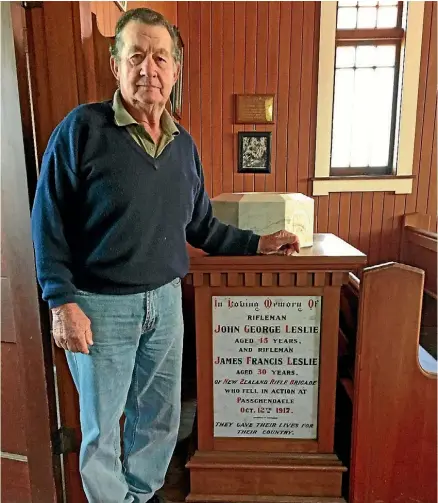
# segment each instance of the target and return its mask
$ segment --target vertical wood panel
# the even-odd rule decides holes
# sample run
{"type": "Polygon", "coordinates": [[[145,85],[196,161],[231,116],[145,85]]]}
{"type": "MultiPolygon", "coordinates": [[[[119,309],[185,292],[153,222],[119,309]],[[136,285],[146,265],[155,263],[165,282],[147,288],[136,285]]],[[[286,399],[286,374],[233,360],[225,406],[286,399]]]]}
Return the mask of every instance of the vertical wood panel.
{"type": "MultiPolygon", "coordinates": [[[[280,61],[279,58],[279,43],[280,7],[280,3],[276,2],[268,2],[269,10],[268,14],[269,24],[268,54],[267,77],[267,93],[278,94],[278,77],[280,61]]],[[[277,132],[277,128],[270,126],[269,128],[272,132],[272,160],[271,173],[264,176],[264,190],[268,192],[276,191],[275,179],[277,168],[277,153],[278,149],[277,132]]],[[[278,108],[276,111],[278,118],[278,108]]]]}
{"type": "MultiPolygon", "coordinates": [[[[201,64],[200,57],[200,46],[201,42],[200,33],[200,10],[201,2],[189,3],[189,7],[190,49],[190,95],[185,98],[190,100],[190,105],[192,112],[190,115],[190,132],[200,151],[202,157],[201,142],[201,93],[200,68],[201,64]]],[[[203,171],[211,171],[211,166],[205,165],[207,169],[203,171]]]]}
{"type": "Polygon", "coordinates": [[[280,2],[279,50],[279,60],[277,106],[277,142],[276,146],[277,150],[275,181],[275,190],[282,192],[286,190],[286,169],[288,158],[288,145],[287,138],[288,134],[289,112],[289,66],[283,63],[290,60],[291,18],[291,8],[292,6],[290,2],[280,2]]]}
{"type": "Polygon", "coordinates": [[[217,196],[222,192],[223,180],[222,140],[223,134],[222,130],[223,124],[223,111],[224,107],[222,102],[223,90],[223,54],[222,50],[223,42],[223,3],[217,2],[212,2],[212,55],[211,60],[212,64],[211,73],[212,82],[211,91],[212,97],[211,101],[212,143],[212,165],[213,169],[212,178],[212,197],[217,196]]]}
{"type": "MultiPolygon", "coordinates": [[[[197,62],[187,65],[187,77],[184,82],[184,114],[182,122],[193,135],[198,145],[202,135],[212,133],[209,150],[205,153],[206,140],[202,144],[202,159],[207,180],[212,180],[214,195],[224,192],[260,191],[299,192],[311,195],[311,177],[314,173],[319,26],[320,4],[316,2],[297,2],[222,2],[223,28],[219,29],[220,21],[212,23],[212,55],[208,57],[208,43],[204,26],[200,27],[199,2],[178,2],[178,20],[186,47],[186,58],[194,57],[197,62]],[[237,131],[252,130],[273,131],[272,175],[242,175],[237,173],[237,131]],[[234,125],[234,93],[268,92],[276,94],[276,120],[274,125],[234,125]],[[204,65],[211,65],[210,92],[203,76],[207,72],[204,65]],[[222,140],[222,159],[215,145],[218,133],[222,140]],[[203,108],[205,102],[211,106],[211,116],[203,108]],[[218,118],[218,102],[222,107],[222,118],[218,118]]],[[[435,124],[436,104],[436,48],[433,41],[436,36],[436,5],[432,2],[426,2],[414,160],[414,192],[408,196],[389,193],[346,193],[315,197],[315,227],[318,232],[334,232],[369,255],[372,263],[398,259],[398,248],[401,218],[405,212],[423,211],[436,216],[436,128],[435,124]]],[[[215,2],[213,9],[214,20],[219,12],[219,4],[215,2]]]]}
{"type": "Polygon", "coordinates": [[[353,246],[357,248],[359,247],[360,229],[360,224],[362,204],[362,193],[351,193],[351,201],[350,205],[351,209],[350,217],[349,230],[349,242],[353,246]]]}
{"type": "Polygon", "coordinates": [[[201,145],[200,149],[202,162],[211,168],[204,171],[205,179],[205,187],[208,194],[212,195],[212,168],[211,141],[212,123],[211,108],[212,104],[211,75],[212,62],[211,53],[211,2],[200,2],[201,18],[201,22],[200,27],[201,31],[200,56],[201,90],[200,109],[201,145]]]}
{"type": "Polygon", "coordinates": [[[234,76],[235,72],[234,65],[234,40],[235,36],[234,23],[234,5],[230,2],[223,3],[223,16],[224,20],[223,33],[223,144],[222,148],[223,168],[223,185],[219,191],[228,193],[233,192],[233,186],[235,159],[237,155],[235,148],[233,125],[234,118],[233,97],[234,76]]]}
{"type": "Polygon", "coordinates": [[[364,249],[366,254],[369,250],[370,235],[371,223],[372,207],[373,193],[367,192],[369,193],[363,193],[362,198],[361,218],[360,225],[360,229],[359,248],[362,252],[364,249]]]}
{"type": "Polygon", "coordinates": [[[315,25],[315,2],[304,2],[302,50],[301,61],[301,89],[299,105],[299,145],[298,168],[298,192],[303,193],[307,193],[308,188],[309,168],[309,151],[310,127],[311,117],[310,117],[312,97],[313,46],[315,35],[314,31],[315,25]]]}
{"type": "MultiPolygon", "coordinates": [[[[245,2],[246,29],[245,34],[245,85],[244,89],[246,94],[252,94],[256,92],[256,64],[257,52],[259,49],[257,45],[257,26],[258,2],[245,2]]],[[[254,191],[255,174],[243,174],[243,188],[245,192],[250,192],[254,191]]],[[[251,131],[255,128],[251,125],[244,126],[244,130],[251,131]]]]}
{"type": "Polygon", "coordinates": [[[383,215],[384,193],[382,192],[378,192],[373,195],[372,207],[371,226],[370,236],[369,255],[368,264],[373,265],[379,262],[379,253],[381,240],[382,220],[383,215]]]}
{"type": "Polygon", "coordinates": [[[349,238],[349,232],[350,214],[351,208],[350,204],[351,200],[351,193],[344,193],[340,195],[339,212],[339,224],[338,233],[341,238],[348,242],[349,238]]]}
{"type": "MultiPolygon", "coordinates": [[[[184,51],[183,74],[183,94],[190,86],[190,37],[191,33],[190,29],[189,12],[189,2],[185,1],[179,1],[177,4],[178,12],[177,16],[179,21],[178,25],[185,48],[184,51]]],[[[182,118],[181,122],[183,126],[189,129],[190,125],[190,121],[191,107],[186,95],[185,93],[182,103],[182,118]]]]}
{"type": "Polygon", "coordinates": [[[289,104],[288,147],[287,178],[287,192],[297,192],[298,188],[298,146],[300,118],[299,115],[299,109],[301,78],[302,38],[303,22],[303,2],[294,2],[292,5],[292,27],[290,39],[291,43],[289,71],[290,69],[289,90],[289,104]]]}
{"type": "Polygon", "coordinates": [[[394,212],[395,196],[392,194],[385,193],[384,197],[383,210],[382,224],[381,233],[381,241],[379,251],[379,260],[382,262],[386,262],[391,260],[391,252],[392,248],[391,244],[392,240],[393,224],[394,212]]]}
{"type": "MultiPolygon", "coordinates": [[[[269,11],[267,2],[257,2],[257,21],[256,26],[257,32],[256,36],[257,42],[256,67],[256,77],[255,92],[259,94],[264,94],[267,92],[268,60],[268,42],[269,38],[268,31],[268,16],[269,11]]],[[[256,174],[254,177],[254,190],[257,192],[263,192],[265,189],[265,174],[256,174]]],[[[256,131],[267,131],[269,128],[264,125],[256,126],[256,131]]],[[[272,155],[275,148],[275,143],[272,143],[272,155]]]]}
{"type": "MultiPolygon", "coordinates": [[[[232,69],[234,78],[234,94],[241,94],[245,92],[245,70],[246,46],[245,42],[246,24],[246,6],[244,2],[234,2],[234,11],[235,25],[233,26],[234,34],[234,68],[232,69]]],[[[242,192],[244,188],[243,175],[237,172],[238,140],[238,132],[244,130],[244,126],[236,125],[232,127],[235,134],[234,142],[234,152],[233,167],[234,173],[233,192],[242,192]]]]}

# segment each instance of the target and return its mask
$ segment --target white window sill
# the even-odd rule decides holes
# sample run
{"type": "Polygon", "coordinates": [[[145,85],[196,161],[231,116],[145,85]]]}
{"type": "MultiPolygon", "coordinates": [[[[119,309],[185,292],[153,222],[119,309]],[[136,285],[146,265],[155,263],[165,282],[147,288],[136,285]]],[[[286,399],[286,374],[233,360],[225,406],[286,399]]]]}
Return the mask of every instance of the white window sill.
{"type": "Polygon", "coordinates": [[[322,196],[331,193],[354,192],[393,192],[396,194],[409,194],[412,192],[413,180],[413,176],[393,176],[371,177],[360,176],[356,177],[337,177],[313,178],[313,196],[322,196]]]}

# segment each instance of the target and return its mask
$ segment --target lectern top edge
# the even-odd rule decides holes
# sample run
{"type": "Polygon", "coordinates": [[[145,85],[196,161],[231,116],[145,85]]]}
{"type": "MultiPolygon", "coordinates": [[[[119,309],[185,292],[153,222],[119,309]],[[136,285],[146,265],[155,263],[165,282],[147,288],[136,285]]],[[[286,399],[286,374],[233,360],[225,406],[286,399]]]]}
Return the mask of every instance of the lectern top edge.
{"type": "Polygon", "coordinates": [[[199,250],[189,247],[191,272],[207,268],[211,270],[225,269],[229,270],[258,268],[262,265],[265,270],[275,269],[280,270],[329,270],[352,270],[365,265],[367,260],[367,256],[334,234],[315,234],[313,246],[300,249],[300,253],[289,257],[279,255],[263,256],[217,256],[209,255],[199,250]]]}

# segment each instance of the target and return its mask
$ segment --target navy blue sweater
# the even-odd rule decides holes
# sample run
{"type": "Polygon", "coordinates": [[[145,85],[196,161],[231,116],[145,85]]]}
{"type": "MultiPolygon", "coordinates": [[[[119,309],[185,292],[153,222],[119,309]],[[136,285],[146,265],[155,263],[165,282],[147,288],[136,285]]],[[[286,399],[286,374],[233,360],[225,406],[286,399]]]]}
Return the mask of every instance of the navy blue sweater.
{"type": "Polygon", "coordinates": [[[180,133],[164,150],[158,158],[151,157],[138,145],[125,128],[115,125],[111,101],[78,106],[54,130],[44,155],[32,213],[32,232],[35,250],[38,279],[43,291],[43,297],[52,308],[74,300],[76,289],[108,294],[122,294],[137,293],[154,289],[188,273],[189,262],[185,241],[211,254],[256,254],[259,238],[254,233],[223,224],[213,217],[210,201],[204,187],[203,171],[195,144],[186,130],[179,126],[180,133]]]}

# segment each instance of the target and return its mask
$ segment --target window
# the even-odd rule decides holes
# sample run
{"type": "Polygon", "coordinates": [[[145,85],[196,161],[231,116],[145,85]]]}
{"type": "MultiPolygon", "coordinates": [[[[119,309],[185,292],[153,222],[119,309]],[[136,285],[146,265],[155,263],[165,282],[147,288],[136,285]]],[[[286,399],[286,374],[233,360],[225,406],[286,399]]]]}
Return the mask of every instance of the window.
{"type": "Polygon", "coordinates": [[[336,42],[334,95],[331,158],[331,175],[342,175],[393,174],[394,149],[398,96],[398,82],[400,62],[401,43],[404,37],[404,30],[402,26],[403,2],[391,1],[378,2],[368,1],[353,2],[345,0],[338,2],[336,42]]]}
{"type": "Polygon", "coordinates": [[[400,193],[410,193],[412,186],[412,167],[423,18],[424,2],[400,2],[396,0],[364,1],[343,0],[338,2],[321,2],[321,11],[316,160],[313,195],[322,195],[330,192],[391,190],[400,193]]]}

